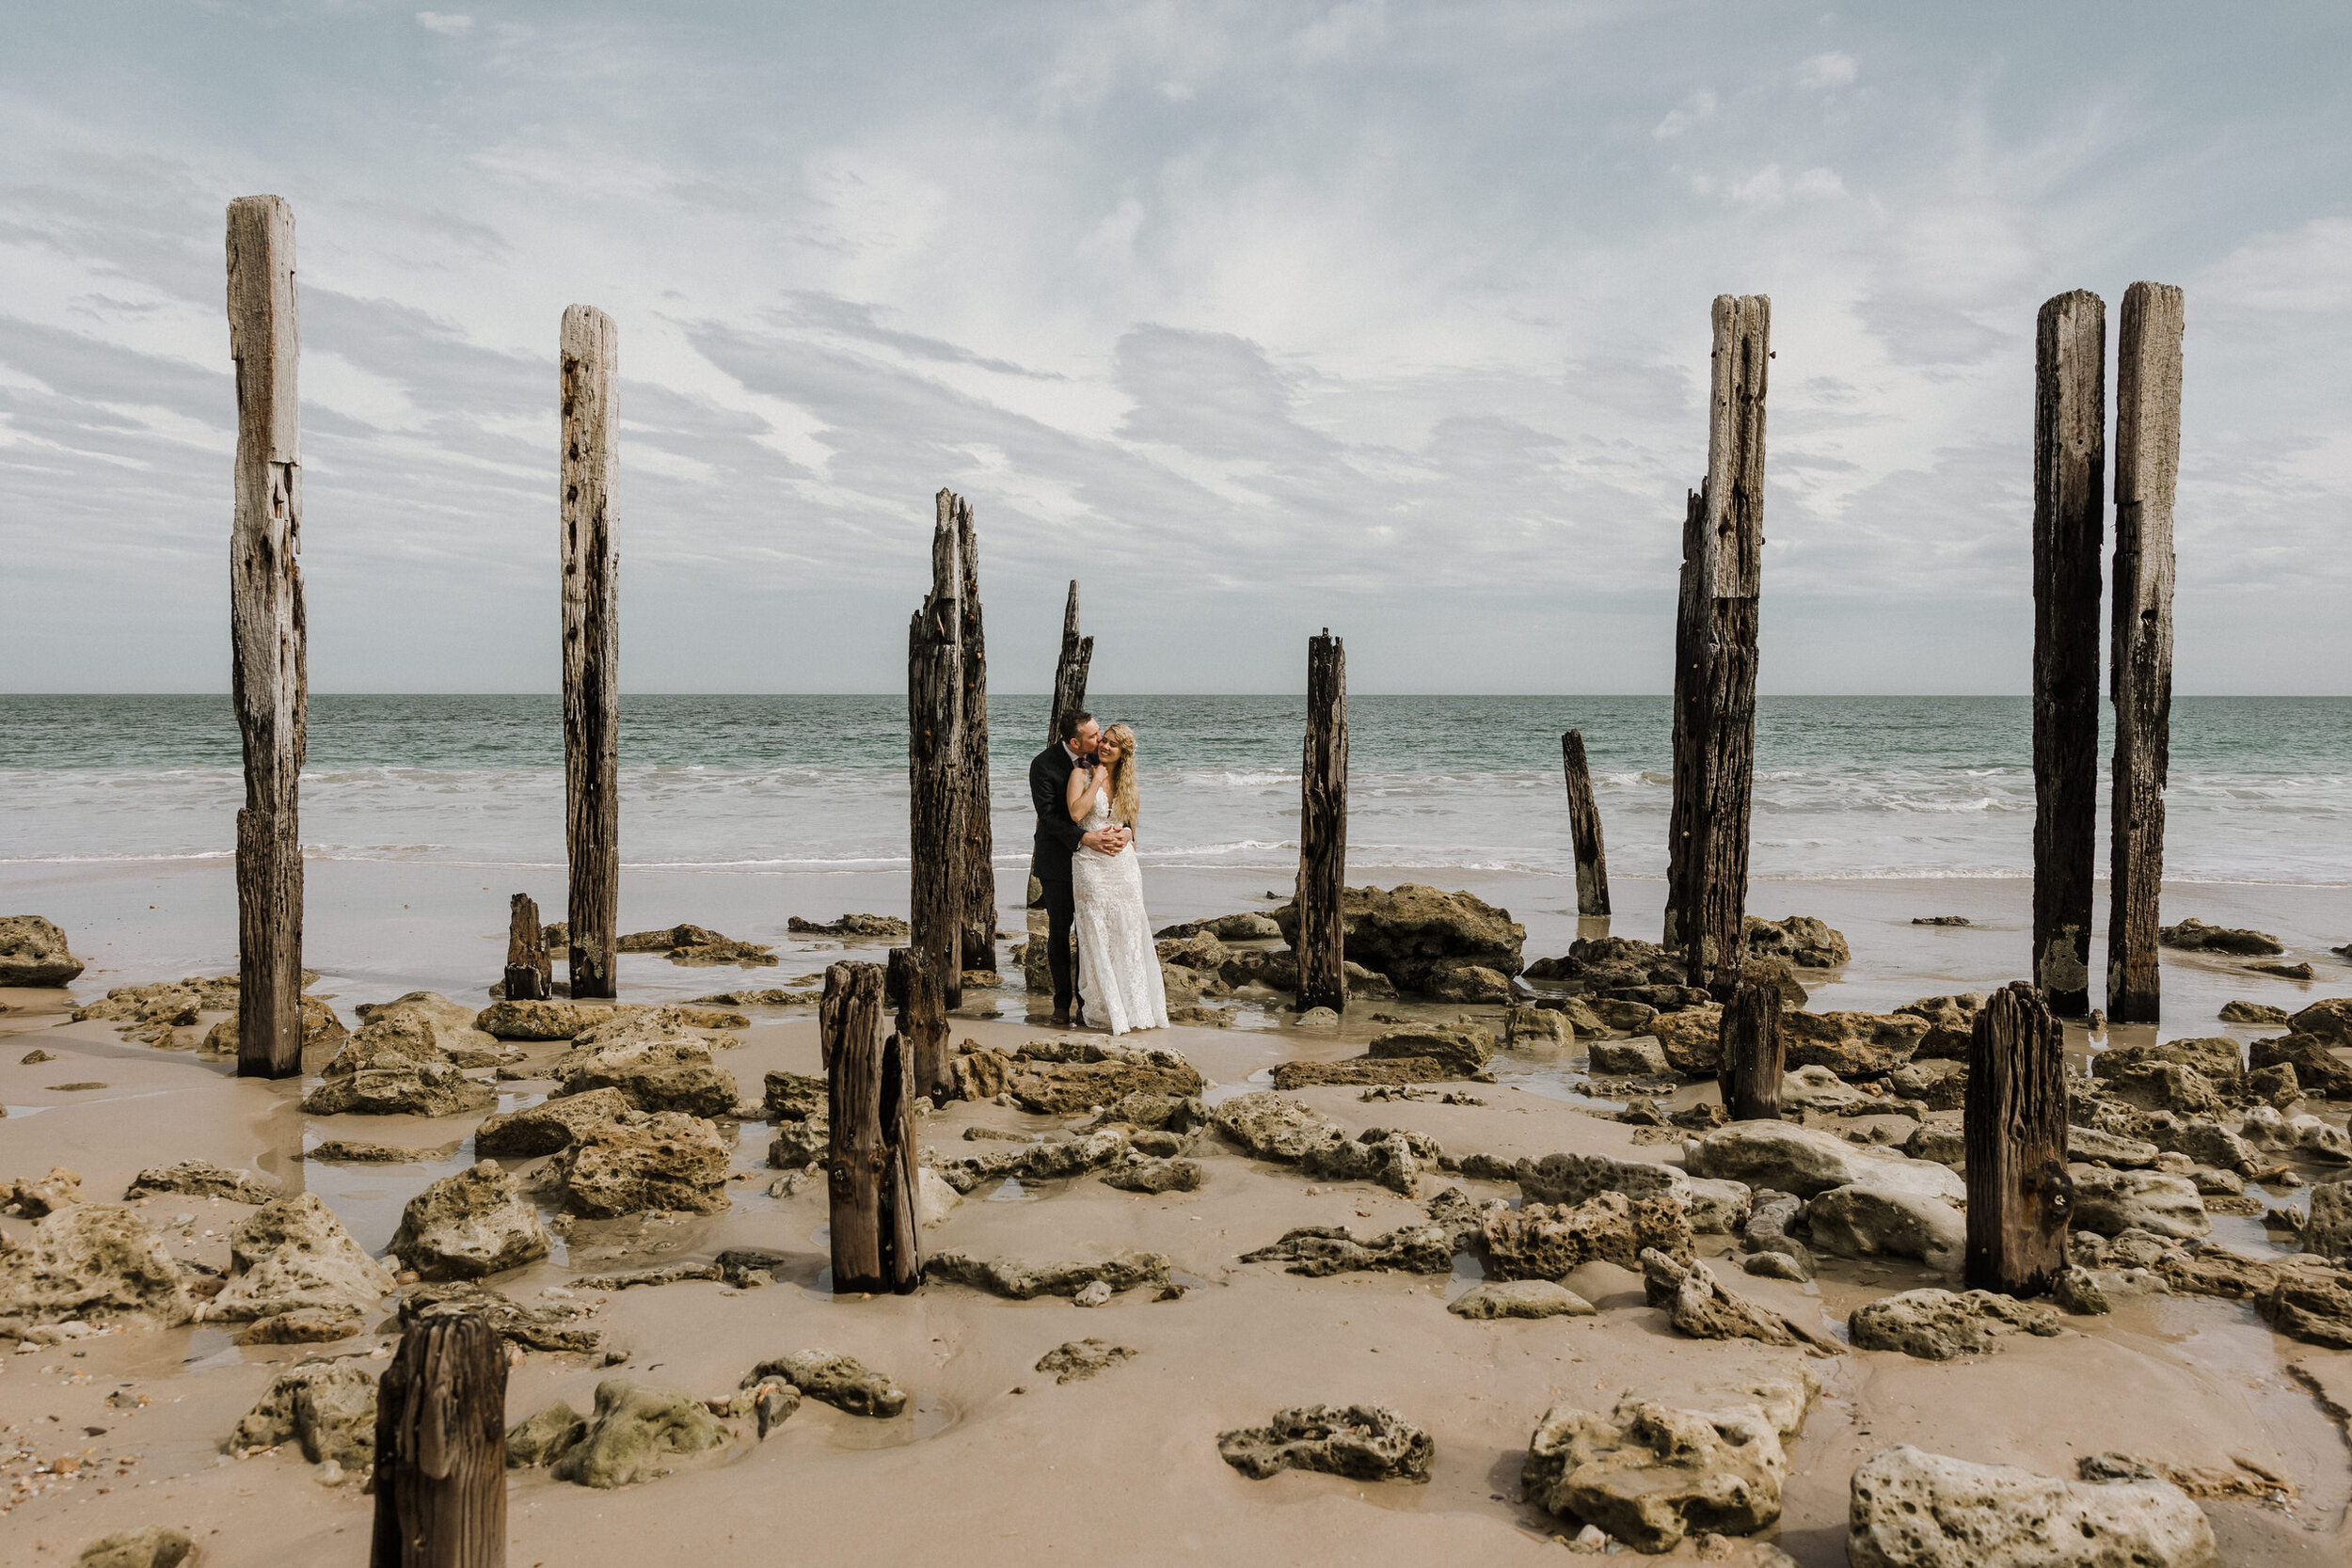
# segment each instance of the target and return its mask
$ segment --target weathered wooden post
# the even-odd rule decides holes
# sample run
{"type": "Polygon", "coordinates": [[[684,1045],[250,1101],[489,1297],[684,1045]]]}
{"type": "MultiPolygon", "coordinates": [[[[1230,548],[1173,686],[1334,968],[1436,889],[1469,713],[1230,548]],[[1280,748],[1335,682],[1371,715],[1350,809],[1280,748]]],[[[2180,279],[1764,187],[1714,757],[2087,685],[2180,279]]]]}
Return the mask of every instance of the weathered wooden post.
{"type": "Polygon", "coordinates": [[[617,772],[618,699],[617,555],[611,529],[610,506],[615,458],[617,335],[613,322],[600,310],[576,304],[564,309],[561,337],[561,504],[566,816],[568,861],[569,994],[576,999],[617,996],[618,800],[617,772]]]}
{"type": "Polygon", "coordinates": [[[898,1036],[903,1040],[912,1082],[912,1093],[930,1095],[936,1106],[957,1097],[950,1053],[949,1026],[943,990],[931,970],[931,956],[921,949],[898,947],[888,951],[884,999],[895,1012],[898,1036]]]}
{"type": "MultiPolygon", "coordinates": [[[[943,1012],[961,1004],[961,948],[966,923],[966,890],[963,877],[961,620],[961,577],[954,496],[939,491],[931,554],[932,588],[911,623],[909,669],[912,905],[910,944],[923,952],[928,964],[922,981],[941,990],[943,1012]]],[[[914,1092],[933,1093],[940,1085],[919,1077],[914,1092]]]]}
{"type": "Polygon", "coordinates": [[[1733,1120],[1781,1119],[1780,1097],[1785,1069],[1785,1044],[1781,1028],[1781,993],[1776,982],[1743,977],[1736,982],[1724,1011],[1720,1030],[1722,1059],[1719,1085],[1726,1114],[1733,1120]]]}
{"type": "Polygon", "coordinates": [[[885,975],[882,965],[839,962],[827,969],[819,1013],[821,1050],[828,1065],[830,1130],[827,1166],[830,1197],[833,1289],[836,1294],[914,1291],[922,1274],[916,1195],[914,1127],[909,1055],[899,1035],[882,1036],[885,975]]]}
{"type": "Polygon", "coordinates": [[[2111,1022],[2159,1022],[2161,1006],[2158,941],[2172,661],[2173,513],[2179,452],[2185,300],[2180,288],[2136,281],[2124,294],[2119,340],[2111,672],[2115,731],[2112,774],[2110,902],[2106,1011],[2111,1022]]]}
{"type": "Polygon", "coordinates": [[[994,973],[998,967],[996,944],[997,912],[991,809],[987,677],[982,609],[978,590],[977,536],[969,501],[956,499],[955,515],[960,567],[961,764],[959,778],[964,893],[961,969],[994,973]]]}
{"type": "Polygon", "coordinates": [[[238,410],[231,550],[232,683],[243,749],[246,800],[238,815],[235,864],[239,923],[238,1074],[279,1078],[301,1071],[300,1008],[304,882],[298,818],[298,784],[307,741],[307,639],[304,592],[299,567],[301,485],[297,374],[299,352],[293,215],[281,197],[238,198],[226,210],[227,302],[238,410]]]}
{"type": "Polygon", "coordinates": [[[551,996],[551,963],[537,906],[526,894],[511,895],[509,944],[503,976],[502,994],[506,1000],[545,1000],[551,996]]]}
{"type": "Polygon", "coordinates": [[[1572,729],[1563,735],[1564,769],[1577,880],[1579,914],[1584,916],[1608,916],[1611,912],[1605,853],[1600,819],[1594,800],[1589,768],[1580,731],[1572,729]]]}
{"type": "Polygon", "coordinates": [[[2092,918],[2098,762],[2101,569],[2105,504],[2104,303],[2095,293],[2075,290],[2044,302],[2037,323],[2033,567],[2035,611],[2033,738],[2036,795],[2032,958],[2035,980],[2055,1013],[2077,1017],[2090,1011],[2089,958],[2092,918]]]}
{"type": "Polygon", "coordinates": [[[1670,951],[1680,952],[1688,946],[1687,911],[1693,907],[1693,871],[1699,844],[1693,828],[1698,819],[1697,797],[1703,779],[1703,758],[1697,743],[1708,733],[1707,704],[1708,694],[1705,666],[1707,605],[1698,589],[1708,504],[1700,491],[1687,491],[1677,594],[1673,705],[1669,861],[1661,944],[1670,951]]]}
{"type": "Polygon", "coordinates": [[[421,1317],[411,1323],[379,1385],[375,1427],[374,1509],[370,1568],[502,1568],[506,1560],[507,1516],[503,1433],[507,1373],[503,1342],[482,1315],[470,1313],[421,1317]]]}
{"type": "Polygon", "coordinates": [[[2066,1100],[2061,1028],[2037,990],[2022,980],[1995,991],[1974,1023],[1964,1105],[1966,1209],[1965,1285],[2024,1297],[2043,1292],[2065,1263],[2065,1239],[2074,1193],[2066,1164],[2066,1100]]]}
{"type": "Polygon", "coordinates": [[[1343,1013],[1347,1004],[1343,909],[1346,839],[1348,737],[1343,642],[1326,629],[1310,640],[1306,736],[1304,745],[1299,869],[1295,893],[1297,915],[1297,1006],[1301,1011],[1321,1006],[1343,1013]]]}
{"type": "Polygon", "coordinates": [[[1079,580],[1070,580],[1063,630],[1056,674],[1047,744],[1062,739],[1061,725],[1065,715],[1083,710],[1094,639],[1079,635],[1079,580]]]}
{"type": "Polygon", "coordinates": [[[1702,676],[1706,692],[1703,728],[1691,737],[1699,770],[1692,800],[1691,881],[1683,909],[1691,985],[1718,985],[1736,975],[1745,952],[1744,921],[1754,751],[1770,325],[1768,296],[1722,296],[1714,300],[1709,459],[1693,591],[1706,614],[1702,676]]]}

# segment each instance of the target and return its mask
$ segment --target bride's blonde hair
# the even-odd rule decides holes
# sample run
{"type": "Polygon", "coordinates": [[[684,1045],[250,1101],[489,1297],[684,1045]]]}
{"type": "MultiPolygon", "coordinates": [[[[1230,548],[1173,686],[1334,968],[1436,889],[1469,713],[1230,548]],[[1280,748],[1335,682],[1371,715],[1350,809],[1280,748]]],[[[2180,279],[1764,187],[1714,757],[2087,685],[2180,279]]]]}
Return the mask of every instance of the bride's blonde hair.
{"type": "Polygon", "coordinates": [[[1131,826],[1136,822],[1139,813],[1139,792],[1136,765],[1136,737],[1131,726],[1118,722],[1103,732],[1103,738],[1112,741],[1119,749],[1120,754],[1114,765],[1109,795],[1109,812],[1114,820],[1131,826]]]}

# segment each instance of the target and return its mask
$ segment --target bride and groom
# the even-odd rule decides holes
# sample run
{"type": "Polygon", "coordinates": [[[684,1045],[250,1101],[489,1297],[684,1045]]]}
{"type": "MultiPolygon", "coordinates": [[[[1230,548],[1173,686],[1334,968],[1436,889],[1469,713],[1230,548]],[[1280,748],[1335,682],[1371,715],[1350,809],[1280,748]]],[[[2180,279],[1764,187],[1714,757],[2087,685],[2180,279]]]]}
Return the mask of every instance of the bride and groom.
{"type": "Polygon", "coordinates": [[[1091,1021],[1117,1034],[1168,1025],[1164,982],[1143,900],[1139,863],[1133,847],[1139,807],[1133,731],[1123,723],[1104,729],[1086,712],[1065,717],[1061,736],[1032,761],[1028,777],[1038,821],[1030,879],[1041,891],[1031,898],[1048,911],[1048,958],[1054,990],[1054,1026],[1070,1026],[1075,999],[1079,1024],[1091,1021]],[[1073,990],[1071,947],[1074,929],[1079,974],[1073,990]]]}

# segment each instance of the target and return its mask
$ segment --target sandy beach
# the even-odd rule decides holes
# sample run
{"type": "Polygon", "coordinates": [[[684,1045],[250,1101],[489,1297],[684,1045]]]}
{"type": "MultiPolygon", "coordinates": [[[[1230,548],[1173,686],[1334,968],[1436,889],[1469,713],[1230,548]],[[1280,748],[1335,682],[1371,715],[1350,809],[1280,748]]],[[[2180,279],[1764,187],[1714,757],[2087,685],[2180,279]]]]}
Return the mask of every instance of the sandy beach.
{"type": "MultiPolygon", "coordinates": [[[[1482,1272],[1471,1251],[1446,1275],[1367,1271],[1308,1278],[1239,1258],[1302,1226],[1342,1226],[1360,1239],[1420,1223],[1439,1190],[1517,1203],[1515,1183],[1425,1170],[1414,1198],[1365,1180],[1311,1180],[1204,1130],[1184,1140],[1205,1176],[1197,1192],[1125,1193],[1089,1176],[979,1186],[925,1230],[925,1249],[1038,1262],[1164,1253],[1181,1299],[1139,1287],[1089,1312],[1058,1296],[1018,1302],[936,1281],[910,1297],[834,1298],[821,1180],[784,1195],[766,1156],[772,1127],[738,1122],[726,1212],[575,1222],[547,1259],[491,1282],[519,1303],[553,1289],[604,1336],[596,1353],[521,1353],[509,1379],[510,1422],[561,1400],[584,1412],[611,1376],[724,1402],[756,1363],[813,1347],[855,1356],[913,1396],[896,1418],[859,1418],[811,1400],[763,1441],[737,1418],[723,1448],[676,1460],[675,1475],[614,1492],[511,1471],[511,1562],[646,1560],[766,1560],[779,1553],[877,1562],[940,1551],[969,1561],[1555,1561],[1574,1528],[1519,1499],[1531,1428],[1562,1401],[1607,1411],[1624,1394],[1701,1407],[1761,1378],[1810,1372],[1821,1389],[1788,1448],[1784,1515],[1762,1538],[1804,1565],[1844,1562],[1849,1476],[1890,1443],[2070,1477],[2083,1455],[2125,1452],[2176,1473],[2274,1480],[2202,1501],[2231,1564],[2341,1563],[2352,1485],[2342,1421],[2352,1355],[2276,1335],[2247,1302],[2186,1293],[2117,1295],[2113,1312],[1953,1361],[1685,1338],[1645,1304],[1641,1275],[1595,1260],[1565,1276],[1593,1316],[1471,1322],[1444,1310],[1482,1272]],[[1389,1404],[1436,1441],[1426,1486],[1291,1471],[1255,1481],[1219,1461],[1217,1433],[1320,1402],[1389,1404]],[[701,1280],[626,1290],[577,1291],[574,1279],[709,1259],[746,1246],[784,1255],[764,1288],[701,1280]],[[1048,1351],[1091,1336],[1136,1354],[1067,1386],[1034,1369],[1048,1351]]],[[[368,1251],[381,1253],[416,1192],[471,1164],[473,1117],[305,1116],[302,1081],[237,1080],[230,1063],[136,1043],[69,1009],[114,986],[229,970],[234,903],[227,868],[14,869],[7,901],[59,920],[91,965],[71,990],[8,991],[3,1177],[70,1167],[91,1201],[113,1202],[142,1168],[200,1159],[320,1196],[368,1251]],[[415,1163],[353,1165],[301,1157],[329,1136],[418,1148],[415,1163]]],[[[24,1346],[1,1360],[10,1463],[0,1536],[8,1561],[61,1562],[107,1531],[159,1522],[189,1530],[215,1564],[363,1561],[371,1504],[356,1476],[330,1484],[293,1448],[234,1459],[223,1441],[283,1370],[322,1354],[378,1370],[400,1327],[388,1300],[359,1336],[323,1345],[244,1346],[205,1322],[24,1346]]],[[[2019,972],[2028,887],[2022,880],[1760,881],[1751,912],[1816,915],[1846,934],[1852,961],[1809,979],[1810,1008],[1881,1011],[1922,996],[1993,989],[2019,972]]],[[[486,1005],[509,889],[463,867],[316,864],[307,949],[338,1017],[418,989],[486,1005]]],[[[1622,1101],[1588,1095],[1582,1045],[1504,1048],[1486,1083],[1435,1085],[1418,1100],[1368,1101],[1357,1086],[1304,1087],[1291,1096],[1345,1130],[1402,1129],[1504,1162],[1565,1152],[1680,1164],[1685,1148],[1613,1118],[1622,1101]]],[[[779,948],[776,967],[683,970],[652,954],[624,958],[623,1000],[657,1003],[779,984],[881,948],[787,937],[783,916],[904,910],[904,874],[738,877],[642,873],[625,883],[624,929],[689,920],[779,948]]],[[[2309,985],[2247,974],[2240,960],[2167,952],[2164,1028],[2069,1039],[2074,1063],[2134,1038],[2264,1035],[2215,1020],[2233,996],[2299,1007],[2352,975],[2327,949],[2352,929],[2352,889],[2201,885],[2174,892],[2167,913],[2268,929],[2323,976],[2309,985]]],[[[1150,1037],[1200,1071],[1210,1103],[1264,1087],[1276,1063],[1353,1057],[1384,1023],[1359,1003],[1335,1031],[1244,1000],[1228,1029],[1180,1026],[1150,1037]]],[[[1700,1234],[1696,1251],[1737,1293],[1833,1337],[1871,1298],[1955,1280],[1919,1261],[1820,1255],[1811,1284],[1742,1275],[1736,1235],[1700,1234]]],[[[750,1101],[766,1072],[820,1070],[809,1009],[749,1008],[750,1028],[700,1032],[750,1101]]],[[[1526,924],[1528,958],[1556,956],[1580,930],[1565,879],[1499,876],[1458,882],[1526,924]]],[[[1047,1134],[1091,1122],[984,1101],[950,1103],[920,1122],[926,1154],[947,1159],[1005,1145],[966,1129],[1047,1134]]],[[[1153,918],[1164,923],[1269,906],[1263,871],[1152,872],[1153,918]]],[[[167,1195],[135,1206],[183,1259],[228,1269],[228,1234],[247,1205],[167,1195]]],[[[973,992],[955,1035],[998,1052],[1050,1037],[1011,971],[1007,990],[973,992]]],[[[2282,1259],[2295,1243],[2251,1216],[2216,1216],[2212,1241],[2249,1257],[2282,1259]]],[[[1612,931],[1654,938],[1660,883],[1624,879],[1612,931]]],[[[556,1040],[495,1085],[501,1112],[538,1101],[556,1040]]],[[[1378,1003],[1391,1019],[1501,1021],[1500,1007],[1378,1003]]],[[[2309,1187],[2248,1184],[2269,1206],[2309,1205],[2309,1187]]],[[[1707,1081],[1676,1090],[1670,1108],[1714,1099],[1707,1081]]],[[[1735,1542],[1725,1560],[1769,1561],[1761,1544],[1735,1542]]],[[[0,1232],[22,1245],[33,1222],[8,1216],[0,1232]]]]}

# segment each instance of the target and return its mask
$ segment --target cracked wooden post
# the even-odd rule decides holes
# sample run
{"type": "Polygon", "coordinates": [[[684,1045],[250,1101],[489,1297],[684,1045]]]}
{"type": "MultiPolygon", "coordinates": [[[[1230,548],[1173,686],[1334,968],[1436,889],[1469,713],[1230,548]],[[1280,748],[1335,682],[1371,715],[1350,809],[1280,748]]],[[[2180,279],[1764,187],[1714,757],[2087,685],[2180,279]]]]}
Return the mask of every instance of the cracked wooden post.
{"type": "Polygon", "coordinates": [[[964,896],[961,969],[993,974],[999,969],[996,944],[997,909],[991,808],[987,677],[982,610],[978,590],[977,537],[970,504],[958,499],[956,515],[961,582],[961,756],[960,796],[964,896]]]}
{"type": "Polygon", "coordinates": [[[232,689],[242,740],[246,799],[237,817],[235,863],[239,931],[238,1069],[240,1076],[287,1077],[301,1071],[303,869],[298,817],[298,782],[307,742],[307,635],[304,593],[299,565],[301,495],[297,377],[299,354],[294,221],[289,204],[276,195],[237,198],[227,208],[227,300],[238,412],[231,552],[232,689]]]}
{"type": "Polygon", "coordinates": [[[2173,512],[2178,466],[2185,302],[2181,289],[2137,281],[2127,289],[2121,314],[2116,435],[2111,681],[2115,733],[2112,771],[2110,905],[2108,927],[2106,1013],[2112,1022],[2159,1022],[2161,1004],[2158,943],[2172,664],[2173,512]]]}
{"type": "Polygon", "coordinates": [[[509,944],[502,982],[502,993],[505,1000],[546,1000],[551,996],[551,962],[546,946],[544,928],[536,903],[525,894],[511,895],[509,944]]]}
{"type": "Polygon", "coordinates": [[[1589,768],[1580,731],[1572,729],[1563,735],[1564,768],[1577,882],[1579,914],[1582,916],[1606,916],[1612,913],[1601,824],[1594,800],[1589,768]]]}
{"type": "Polygon", "coordinates": [[[2022,1296],[2042,1293],[2065,1263],[2065,1240],[2074,1194],[2066,1164],[2067,1107],[2061,1028],[2035,988],[2019,980],[1994,993],[1973,1025],[1964,1106],[1966,1210],[1965,1286],[2022,1296]]]}
{"type": "Polygon", "coordinates": [[[1719,1085],[1726,1115],[1731,1120],[1781,1119],[1780,1097],[1785,1069],[1785,1043],[1781,1028],[1781,994],[1777,982],[1742,977],[1736,984],[1724,1008],[1720,1028],[1722,1061],[1719,1085]]]}
{"type": "MultiPolygon", "coordinates": [[[[961,1005],[961,947],[965,926],[966,892],[962,875],[961,774],[961,565],[954,497],[946,490],[939,491],[931,555],[932,589],[911,622],[908,674],[910,736],[911,945],[923,953],[927,963],[920,981],[939,990],[941,1014],[961,1005]]],[[[914,1092],[943,1100],[950,1090],[944,1052],[916,1051],[914,1092]]]]}
{"type": "Polygon", "coordinates": [[[1065,715],[1084,709],[1089,673],[1094,638],[1079,636],[1079,581],[1070,580],[1061,642],[1056,671],[1047,745],[1062,739],[1061,723],[1065,715]]]}
{"type": "Polygon", "coordinates": [[[375,1420],[374,1513],[370,1568],[504,1568],[507,1539],[504,1428],[507,1368],[503,1340],[479,1313],[424,1316],[410,1323],[389,1366],[380,1378],[375,1420]]]}
{"type": "Polygon", "coordinates": [[[914,1291],[922,1279],[913,1092],[907,1049],[899,1034],[882,1035],[885,970],[870,963],[838,963],[828,967],[819,1011],[821,1051],[828,1067],[830,1128],[827,1164],[830,1204],[833,1288],[835,1294],[914,1291]]]}
{"type": "Polygon", "coordinates": [[[1685,911],[1692,907],[1693,866],[1698,845],[1693,827],[1698,816],[1696,800],[1703,774],[1699,740],[1707,732],[1707,683],[1705,677],[1705,602],[1698,590],[1707,505],[1700,491],[1687,491],[1677,596],[1673,705],[1669,861],[1661,944],[1671,952],[1681,952],[1688,944],[1685,911]]]}
{"type": "Polygon", "coordinates": [[[1769,297],[1723,295],[1713,303],[1709,461],[1691,591],[1704,620],[1698,675],[1705,693],[1701,722],[1689,737],[1696,770],[1691,800],[1689,879],[1680,911],[1691,985],[1719,987],[1737,975],[1745,952],[1744,924],[1754,752],[1770,325],[1769,297]]]}
{"type": "Polygon", "coordinates": [[[1343,642],[1326,629],[1310,640],[1306,736],[1304,744],[1299,868],[1295,892],[1296,912],[1297,1008],[1302,1011],[1321,1006],[1343,1013],[1347,1003],[1343,908],[1346,841],[1348,742],[1343,642]]]}
{"type": "Polygon", "coordinates": [[[2033,586],[2035,608],[2033,741],[2036,796],[2032,955],[2034,977],[2054,1012],[2077,1017],[2089,1012],[2098,773],[2100,626],[2105,502],[2104,303],[2095,293],[2074,290],[2044,302],[2038,319],[2034,458],[2033,586]]]}
{"type": "Polygon", "coordinates": [[[618,705],[617,560],[609,514],[615,458],[617,335],[613,322],[600,310],[576,304],[564,309],[561,331],[563,637],[568,882],[569,993],[574,999],[617,996],[618,803],[617,776],[618,705]]]}

